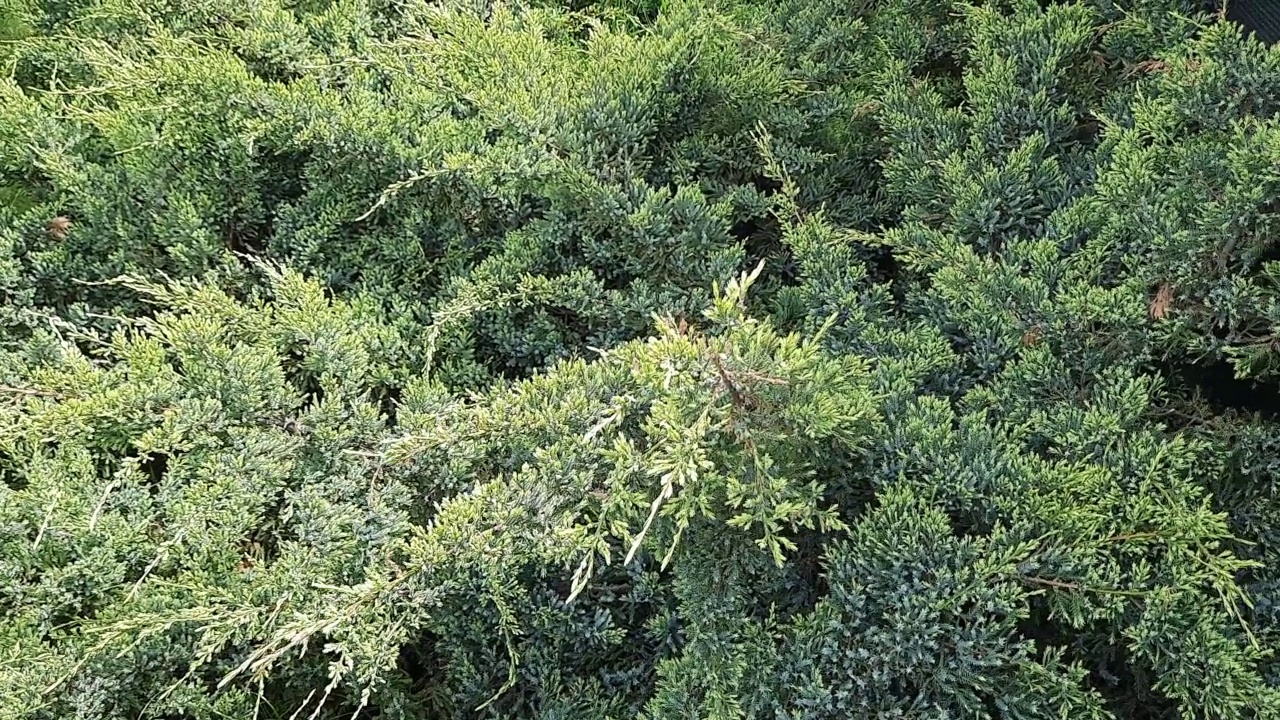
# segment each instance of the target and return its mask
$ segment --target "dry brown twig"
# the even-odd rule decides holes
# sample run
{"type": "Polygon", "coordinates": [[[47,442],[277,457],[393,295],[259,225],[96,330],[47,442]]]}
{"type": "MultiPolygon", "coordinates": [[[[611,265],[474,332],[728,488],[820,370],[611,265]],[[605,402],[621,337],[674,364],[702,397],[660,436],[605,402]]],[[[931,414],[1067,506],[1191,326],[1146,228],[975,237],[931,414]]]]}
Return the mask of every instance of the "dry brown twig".
{"type": "Polygon", "coordinates": [[[1149,306],[1149,312],[1151,317],[1156,320],[1160,320],[1166,317],[1172,304],[1173,298],[1173,293],[1172,286],[1167,283],[1162,283],[1159,287],[1149,306]]]}
{"type": "Polygon", "coordinates": [[[72,224],[70,218],[60,215],[50,220],[47,224],[46,228],[49,235],[56,240],[61,240],[66,238],[70,231],[72,224]]]}

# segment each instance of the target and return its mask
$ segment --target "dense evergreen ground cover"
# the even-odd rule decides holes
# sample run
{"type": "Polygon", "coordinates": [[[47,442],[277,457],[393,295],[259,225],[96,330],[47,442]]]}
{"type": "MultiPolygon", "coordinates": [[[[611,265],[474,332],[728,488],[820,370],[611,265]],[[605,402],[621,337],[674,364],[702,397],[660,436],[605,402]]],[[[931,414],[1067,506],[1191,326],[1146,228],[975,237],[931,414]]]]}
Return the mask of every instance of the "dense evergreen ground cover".
{"type": "Polygon", "coordinates": [[[0,711],[1,719],[533,718],[542,720],[726,718],[1279,718],[1280,708],[1280,174],[1280,54],[1194,0],[164,0],[0,0],[0,711]]]}

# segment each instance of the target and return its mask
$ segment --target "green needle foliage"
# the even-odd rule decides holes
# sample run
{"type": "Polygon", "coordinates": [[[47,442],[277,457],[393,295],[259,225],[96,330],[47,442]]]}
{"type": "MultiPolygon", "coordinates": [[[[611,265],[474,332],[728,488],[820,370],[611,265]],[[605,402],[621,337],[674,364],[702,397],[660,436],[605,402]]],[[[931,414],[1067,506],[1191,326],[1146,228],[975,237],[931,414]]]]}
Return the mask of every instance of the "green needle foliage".
{"type": "Polygon", "coordinates": [[[1199,0],[194,0],[0,0],[0,720],[427,720],[842,720],[846,718],[1262,720],[1280,716],[1280,298],[1280,56],[1199,0]]]}

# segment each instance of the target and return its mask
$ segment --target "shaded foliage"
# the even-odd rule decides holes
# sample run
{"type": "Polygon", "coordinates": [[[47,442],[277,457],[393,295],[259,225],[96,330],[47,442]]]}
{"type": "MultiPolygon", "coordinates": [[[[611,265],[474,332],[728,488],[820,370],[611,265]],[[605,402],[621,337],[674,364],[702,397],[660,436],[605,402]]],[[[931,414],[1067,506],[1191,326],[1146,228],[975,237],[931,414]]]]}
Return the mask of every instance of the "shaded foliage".
{"type": "Polygon", "coordinates": [[[0,718],[889,718],[1270,718],[1280,716],[1280,499],[1274,494],[1280,258],[1274,246],[1280,55],[1192,0],[1059,2],[948,0],[415,1],[7,0],[0,17],[0,584],[0,718]]]}

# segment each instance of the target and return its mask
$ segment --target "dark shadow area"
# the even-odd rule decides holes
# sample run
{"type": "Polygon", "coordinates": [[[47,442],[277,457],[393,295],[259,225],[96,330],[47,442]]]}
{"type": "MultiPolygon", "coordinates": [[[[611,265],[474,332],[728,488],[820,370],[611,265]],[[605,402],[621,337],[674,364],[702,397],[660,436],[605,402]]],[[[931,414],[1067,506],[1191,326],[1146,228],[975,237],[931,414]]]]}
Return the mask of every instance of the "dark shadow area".
{"type": "MultiPolygon", "coordinates": [[[[1280,0],[1232,0],[1228,5],[1226,19],[1241,25],[1247,35],[1251,34],[1263,43],[1270,45],[1280,40],[1280,0]]],[[[1208,3],[1216,10],[1218,3],[1208,3]]]]}
{"type": "Polygon", "coordinates": [[[442,703],[430,703],[433,694],[432,689],[444,675],[445,669],[436,648],[437,638],[431,634],[425,634],[416,641],[402,646],[398,659],[397,668],[408,681],[408,690],[413,696],[427,700],[427,706],[438,705],[432,709],[439,711],[447,710],[442,703]]]}
{"type": "Polygon", "coordinates": [[[158,488],[167,472],[170,458],[168,454],[164,453],[153,453],[139,459],[139,468],[146,476],[151,487],[158,488]]]}
{"type": "Polygon", "coordinates": [[[1160,373],[1170,380],[1172,387],[1181,388],[1182,399],[1206,404],[1218,414],[1231,410],[1248,414],[1255,414],[1265,420],[1280,420],[1280,386],[1274,383],[1257,382],[1253,380],[1236,378],[1233,366],[1225,359],[1212,362],[1192,363],[1169,363],[1159,367],[1160,373]]]}
{"type": "Polygon", "coordinates": [[[29,484],[27,478],[17,470],[17,464],[9,453],[0,451],[0,483],[7,487],[11,490],[16,492],[25,489],[29,484]]]}
{"type": "Polygon", "coordinates": [[[1088,672],[1087,682],[1090,688],[1097,691],[1115,717],[1131,720],[1173,720],[1179,717],[1179,705],[1155,688],[1156,678],[1143,670],[1141,662],[1132,657],[1126,648],[1108,641],[1106,629],[1100,625],[1095,633],[1065,628],[1051,618],[1049,602],[1041,596],[1030,598],[1028,616],[1019,623],[1019,635],[1036,643],[1036,660],[1044,660],[1046,648],[1059,647],[1065,651],[1064,661],[1081,664],[1088,672]]]}

